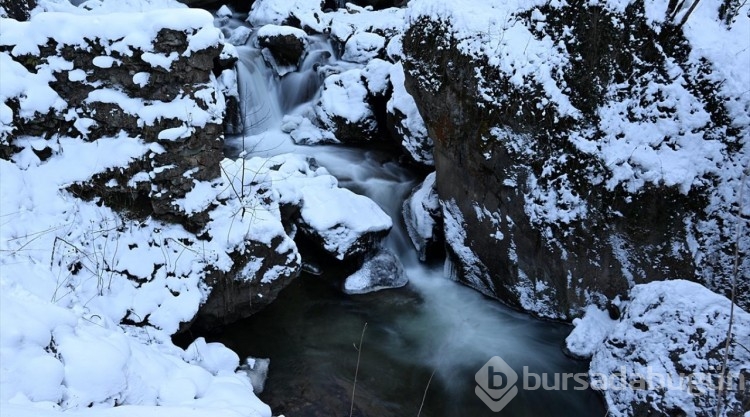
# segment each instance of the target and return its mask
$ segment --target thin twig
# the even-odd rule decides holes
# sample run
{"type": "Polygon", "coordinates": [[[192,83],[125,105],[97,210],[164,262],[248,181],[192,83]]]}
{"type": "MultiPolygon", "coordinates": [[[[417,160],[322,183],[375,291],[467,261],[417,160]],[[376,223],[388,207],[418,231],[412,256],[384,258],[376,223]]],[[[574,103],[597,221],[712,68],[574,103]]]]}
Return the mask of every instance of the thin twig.
{"type": "Polygon", "coordinates": [[[349,417],[352,417],[353,413],[354,402],[357,380],[359,367],[360,363],[361,353],[363,346],[363,340],[364,336],[367,326],[367,322],[365,322],[362,330],[359,347],[358,348],[355,344],[355,348],[358,352],[357,361],[354,378],[353,385],[351,400],[350,411],[349,417]]]}
{"type": "Polygon", "coordinates": [[[432,372],[425,388],[423,395],[422,401],[419,408],[418,412],[417,417],[420,417],[429,387],[432,379],[435,373],[437,368],[435,368],[432,372]]]}
{"type": "Polygon", "coordinates": [[[742,216],[742,209],[744,201],[743,196],[745,182],[747,178],[749,169],[746,169],[740,182],[739,199],[738,208],[739,212],[737,217],[738,221],[736,232],[734,252],[734,259],[731,294],[731,301],[728,327],[723,356],[721,373],[717,391],[717,399],[718,405],[716,409],[716,417],[720,417],[723,411],[725,391],[725,384],[728,372],[728,364],[730,347],[732,340],[732,334],[738,276],[739,264],[739,244],[744,224],[744,220],[742,216]]]}

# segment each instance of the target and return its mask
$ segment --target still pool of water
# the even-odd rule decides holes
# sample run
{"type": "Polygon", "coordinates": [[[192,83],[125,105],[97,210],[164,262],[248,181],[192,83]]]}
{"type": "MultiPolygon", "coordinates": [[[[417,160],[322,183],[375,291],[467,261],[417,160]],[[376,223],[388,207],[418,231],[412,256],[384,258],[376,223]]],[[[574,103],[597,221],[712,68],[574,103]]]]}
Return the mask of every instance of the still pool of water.
{"type": "Polygon", "coordinates": [[[233,325],[216,338],[242,356],[271,357],[269,378],[261,398],[273,408],[274,414],[284,414],[288,417],[348,416],[355,373],[357,378],[353,415],[373,417],[417,415],[426,389],[421,416],[442,417],[477,416],[605,416],[605,410],[598,395],[590,390],[567,391],[523,390],[499,413],[493,412],[474,395],[475,384],[474,375],[492,356],[500,356],[522,376],[517,385],[523,384],[523,366],[536,373],[586,373],[587,364],[565,357],[560,349],[570,326],[540,321],[510,309],[442,276],[441,267],[408,269],[411,282],[407,287],[365,295],[347,296],[325,278],[304,275],[290,285],[270,307],[249,319],[233,325]],[[366,322],[358,372],[357,370],[358,344],[366,322]]]}

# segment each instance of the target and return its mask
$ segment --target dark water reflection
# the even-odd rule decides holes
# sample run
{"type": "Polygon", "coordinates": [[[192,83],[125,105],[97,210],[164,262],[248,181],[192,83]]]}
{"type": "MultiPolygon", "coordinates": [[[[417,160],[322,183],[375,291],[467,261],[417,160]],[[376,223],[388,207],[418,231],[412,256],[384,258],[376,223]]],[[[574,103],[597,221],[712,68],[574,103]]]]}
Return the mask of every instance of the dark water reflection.
{"type": "Polygon", "coordinates": [[[265,391],[259,397],[272,406],[275,414],[284,414],[288,417],[348,416],[357,361],[356,349],[363,327],[367,323],[357,380],[354,415],[373,417],[417,415],[425,389],[430,381],[421,415],[427,417],[492,416],[605,416],[605,411],[600,399],[592,390],[568,391],[523,390],[499,413],[493,412],[474,395],[475,384],[474,375],[492,356],[499,355],[521,375],[524,366],[536,373],[586,373],[586,364],[565,357],[559,350],[570,328],[564,325],[539,321],[509,309],[467,288],[443,278],[439,268],[409,269],[412,282],[405,288],[366,295],[346,296],[323,277],[303,276],[287,288],[268,309],[228,329],[215,340],[223,342],[241,355],[271,358],[271,368],[265,391]]]}

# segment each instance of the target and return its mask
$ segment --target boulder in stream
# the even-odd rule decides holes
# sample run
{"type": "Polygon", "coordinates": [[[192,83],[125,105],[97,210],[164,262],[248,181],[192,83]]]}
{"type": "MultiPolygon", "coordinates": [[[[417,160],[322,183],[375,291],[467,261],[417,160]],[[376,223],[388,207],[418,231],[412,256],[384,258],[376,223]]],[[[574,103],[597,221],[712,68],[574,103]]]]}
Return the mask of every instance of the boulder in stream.
{"type": "Polygon", "coordinates": [[[408,280],[401,263],[394,253],[387,249],[382,249],[373,256],[366,260],[360,269],[345,279],[343,289],[346,294],[362,294],[392,288],[399,288],[405,286],[408,282],[408,280]]]}
{"type": "Polygon", "coordinates": [[[275,70],[280,77],[289,72],[296,70],[301,59],[305,53],[308,45],[307,35],[303,30],[289,26],[269,25],[265,25],[258,30],[257,37],[258,46],[263,48],[263,55],[266,60],[275,70]]]}

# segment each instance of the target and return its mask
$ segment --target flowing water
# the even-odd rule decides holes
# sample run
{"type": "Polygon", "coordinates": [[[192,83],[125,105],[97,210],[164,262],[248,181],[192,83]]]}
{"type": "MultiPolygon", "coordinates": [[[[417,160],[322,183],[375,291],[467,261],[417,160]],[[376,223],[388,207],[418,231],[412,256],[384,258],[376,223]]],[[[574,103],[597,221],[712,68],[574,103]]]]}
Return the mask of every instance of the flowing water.
{"type": "Polygon", "coordinates": [[[352,415],[374,417],[416,415],[436,417],[482,416],[605,416],[601,399],[591,390],[573,390],[572,379],[567,390],[521,390],[499,414],[491,411],[475,394],[475,374],[492,356],[500,356],[519,374],[519,389],[525,381],[536,385],[537,379],[524,378],[524,373],[547,374],[547,385],[554,383],[553,373],[586,373],[587,364],[565,357],[561,349],[570,326],[532,319],[445,277],[443,263],[421,264],[404,231],[401,216],[402,201],[420,179],[386,153],[332,146],[301,147],[293,144],[277,130],[282,114],[292,113],[314,98],[321,81],[315,70],[319,64],[336,64],[336,58],[327,42],[319,41],[299,71],[277,80],[264,65],[258,51],[249,46],[242,47],[238,73],[245,98],[258,94],[246,107],[247,118],[265,114],[267,107],[270,117],[261,117],[243,137],[232,138],[233,151],[249,148],[262,155],[292,151],[310,155],[339,179],[341,185],[375,200],[394,220],[394,228],[384,244],[402,260],[410,282],[406,287],[362,295],[343,295],[338,279],[303,274],[279,295],[278,299],[262,312],[235,324],[212,339],[226,344],[241,356],[271,358],[269,378],[260,398],[272,406],[275,415],[283,413],[288,417],[348,416],[354,398],[352,415]]]}

